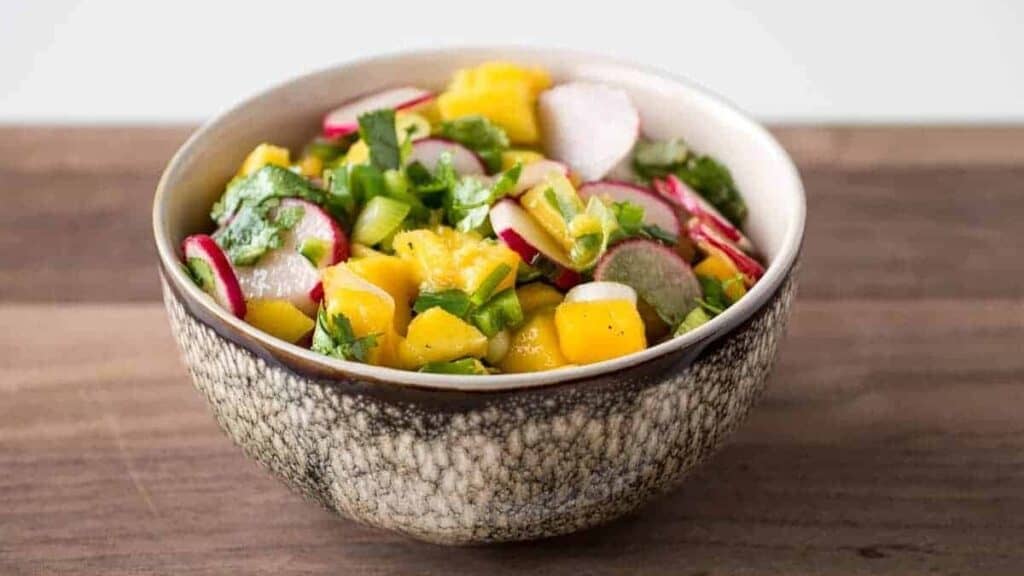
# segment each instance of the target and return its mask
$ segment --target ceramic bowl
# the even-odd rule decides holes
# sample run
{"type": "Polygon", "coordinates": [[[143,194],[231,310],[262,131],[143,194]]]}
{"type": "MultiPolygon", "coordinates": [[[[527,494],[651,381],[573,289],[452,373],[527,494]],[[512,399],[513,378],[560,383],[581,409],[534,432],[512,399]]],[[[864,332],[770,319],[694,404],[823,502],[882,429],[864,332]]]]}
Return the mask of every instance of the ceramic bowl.
{"type": "Polygon", "coordinates": [[[801,180],[790,158],[766,130],[715,96],[670,75],[595,55],[555,49],[459,48],[371,58],[300,77],[259,94],[207,123],[181,147],[163,174],[154,201],[154,229],[170,323],[195,386],[204,395],[221,427],[244,451],[293,488],[345,517],[433,542],[463,544],[524,540],[563,534],[600,524],[637,508],[652,497],[678,485],[695,466],[708,458],[740,423],[764,387],[788,313],[804,225],[805,203],[801,180]],[[264,140],[296,148],[317,133],[323,113],[353,96],[401,83],[441,89],[454,70],[495,58],[545,67],[557,80],[588,79],[627,89],[641,112],[643,133],[654,138],[682,136],[696,149],[716,156],[729,166],[751,209],[746,230],[770,262],[766,275],[741,301],[696,331],[629,356],[586,366],[527,375],[455,376],[406,372],[325,358],[262,333],[220,309],[188,279],[179,265],[181,240],[189,234],[209,229],[208,210],[248,151],[264,140]]]}

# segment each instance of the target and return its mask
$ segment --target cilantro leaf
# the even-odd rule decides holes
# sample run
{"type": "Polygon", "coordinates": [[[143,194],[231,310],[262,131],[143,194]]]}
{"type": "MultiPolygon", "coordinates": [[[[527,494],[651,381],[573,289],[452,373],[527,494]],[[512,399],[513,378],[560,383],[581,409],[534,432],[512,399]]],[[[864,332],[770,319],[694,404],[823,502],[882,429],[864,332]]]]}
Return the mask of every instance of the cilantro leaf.
{"type": "Polygon", "coordinates": [[[489,183],[477,177],[469,176],[463,178],[446,194],[444,204],[447,214],[448,222],[458,230],[464,232],[480,229],[488,220],[490,206],[508,194],[514,187],[520,176],[523,167],[518,162],[515,166],[500,175],[493,183],[489,183]]]}
{"type": "Polygon", "coordinates": [[[485,117],[477,115],[463,117],[453,120],[443,122],[438,129],[438,135],[442,137],[459,143],[474,151],[484,162],[489,172],[493,173],[501,169],[501,153],[509,148],[509,140],[504,130],[491,122],[485,117]]]}
{"type": "Polygon", "coordinates": [[[698,156],[688,160],[685,164],[675,170],[676,175],[684,182],[696,191],[725,216],[736,225],[741,225],[747,214],[747,207],[736,186],[730,172],[727,167],[708,156],[698,156]]]}
{"type": "Polygon", "coordinates": [[[716,278],[700,275],[697,277],[701,287],[703,298],[698,300],[698,304],[713,315],[717,315],[721,313],[730,306],[730,302],[725,293],[725,289],[723,283],[716,278]]]}
{"type": "Polygon", "coordinates": [[[674,171],[676,167],[681,165],[686,161],[689,151],[684,141],[680,139],[673,139],[664,141],[642,141],[638,142],[634,153],[633,164],[636,173],[647,179],[664,176],[674,171]]]}
{"type": "Polygon", "coordinates": [[[335,358],[365,362],[371,349],[377,345],[377,335],[370,335],[356,338],[349,320],[344,314],[336,314],[329,320],[326,310],[322,306],[318,311],[316,324],[312,340],[312,350],[319,353],[335,358]]]}
{"type": "Polygon", "coordinates": [[[307,179],[287,169],[273,165],[266,165],[247,177],[237,178],[228,184],[225,194],[214,205],[211,211],[211,218],[219,224],[223,225],[237,213],[243,205],[254,206],[261,205],[271,199],[279,199],[293,197],[304,199],[322,205],[325,199],[324,192],[312,186],[307,179]]]}
{"type": "Polygon", "coordinates": [[[388,109],[382,109],[360,115],[358,119],[360,136],[369,148],[371,165],[382,171],[400,168],[401,161],[401,150],[396,132],[395,121],[395,111],[388,109]]]}

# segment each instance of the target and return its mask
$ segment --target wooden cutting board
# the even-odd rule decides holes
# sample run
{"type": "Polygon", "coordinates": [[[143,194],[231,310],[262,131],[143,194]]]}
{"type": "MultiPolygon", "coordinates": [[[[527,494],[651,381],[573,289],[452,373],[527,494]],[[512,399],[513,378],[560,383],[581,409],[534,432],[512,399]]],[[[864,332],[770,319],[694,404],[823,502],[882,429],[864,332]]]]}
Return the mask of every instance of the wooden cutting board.
{"type": "Polygon", "coordinates": [[[603,528],[546,542],[448,550],[340,520],[286,490],[249,460],[220,433],[180,363],[160,305],[149,222],[152,191],[165,162],[190,131],[188,127],[62,127],[0,126],[0,436],[0,574],[502,574],[914,574],[1024,574],[1024,192],[1024,127],[779,127],[774,129],[801,166],[810,200],[800,295],[768,394],[729,446],[680,489],[641,512],[603,528]]]}

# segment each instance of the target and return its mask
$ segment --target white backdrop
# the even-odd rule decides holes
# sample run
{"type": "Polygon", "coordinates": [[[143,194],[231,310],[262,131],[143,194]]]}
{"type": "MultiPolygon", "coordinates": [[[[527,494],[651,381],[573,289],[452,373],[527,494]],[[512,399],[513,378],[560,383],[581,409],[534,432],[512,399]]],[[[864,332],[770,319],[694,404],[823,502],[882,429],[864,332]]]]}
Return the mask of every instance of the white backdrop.
{"type": "Polygon", "coordinates": [[[674,71],[704,85],[765,120],[870,122],[905,121],[1024,121],[1024,0],[901,1],[897,0],[821,1],[706,0],[699,2],[664,0],[561,2],[555,0],[477,1],[431,0],[279,0],[275,2],[40,0],[0,0],[0,122],[193,121],[203,119],[272,82],[364,55],[426,46],[489,43],[548,44],[610,53],[674,71]]]}

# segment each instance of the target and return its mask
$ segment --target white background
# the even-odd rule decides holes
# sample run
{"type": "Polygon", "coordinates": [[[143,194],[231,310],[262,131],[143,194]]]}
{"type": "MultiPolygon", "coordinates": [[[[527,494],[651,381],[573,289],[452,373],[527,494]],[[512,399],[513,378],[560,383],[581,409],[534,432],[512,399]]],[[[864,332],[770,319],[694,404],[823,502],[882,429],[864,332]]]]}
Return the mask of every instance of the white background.
{"type": "Polygon", "coordinates": [[[854,2],[808,1],[663,1],[451,0],[360,0],[237,2],[182,0],[166,1],[0,0],[0,122],[199,121],[269,84],[309,71],[370,54],[428,46],[489,43],[545,44],[605,52],[677,72],[719,93],[762,119],[773,121],[909,122],[1024,121],[1024,0],[933,1],[861,0],[854,2]]]}

